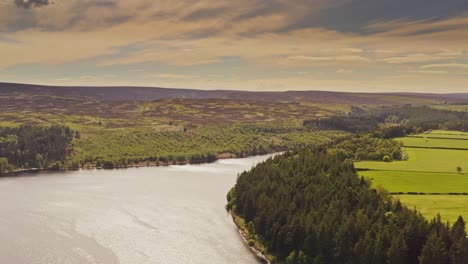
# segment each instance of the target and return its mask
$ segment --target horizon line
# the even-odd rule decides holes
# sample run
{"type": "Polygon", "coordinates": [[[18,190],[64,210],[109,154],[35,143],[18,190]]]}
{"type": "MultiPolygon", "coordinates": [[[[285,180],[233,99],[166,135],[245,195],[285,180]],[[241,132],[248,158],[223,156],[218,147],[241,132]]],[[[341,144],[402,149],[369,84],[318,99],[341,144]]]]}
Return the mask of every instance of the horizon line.
{"type": "Polygon", "coordinates": [[[221,92],[219,91],[231,92],[274,93],[302,92],[311,92],[334,93],[361,94],[371,94],[394,95],[460,95],[468,95],[468,92],[460,92],[438,93],[430,92],[426,93],[422,92],[385,92],[349,91],[327,90],[293,90],[249,90],[227,89],[214,89],[192,88],[172,87],[150,86],[124,85],[58,85],[42,84],[34,83],[6,82],[0,81],[0,85],[24,85],[40,87],[61,88],[110,88],[108,89],[117,88],[133,88],[156,89],[179,90],[191,90],[207,92],[221,92]]]}

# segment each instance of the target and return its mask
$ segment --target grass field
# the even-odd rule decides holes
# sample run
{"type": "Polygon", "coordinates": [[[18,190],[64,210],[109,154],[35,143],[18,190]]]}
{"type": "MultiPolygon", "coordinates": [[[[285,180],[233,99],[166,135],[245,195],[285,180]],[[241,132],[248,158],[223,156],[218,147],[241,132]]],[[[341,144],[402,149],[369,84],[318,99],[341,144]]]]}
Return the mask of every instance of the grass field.
{"type": "Polygon", "coordinates": [[[404,143],[408,159],[404,161],[385,162],[365,161],[355,163],[356,168],[365,170],[358,173],[371,179],[374,187],[382,186],[392,193],[425,193],[425,195],[394,195],[409,207],[415,207],[426,217],[430,219],[440,213],[442,218],[453,223],[460,214],[468,219],[468,195],[446,195],[450,193],[468,193],[468,140],[468,133],[437,130],[430,133],[421,134],[416,137],[408,137],[397,139],[404,143]],[[457,173],[457,167],[461,167],[466,173],[457,173]],[[467,150],[455,150],[449,148],[466,148],[467,150]],[[444,139],[434,139],[429,137],[438,137],[444,139]],[[415,148],[410,146],[422,147],[424,148],[415,148]]]}
{"type": "Polygon", "coordinates": [[[468,172],[468,151],[441,149],[428,149],[406,148],[405,147],[408,158],[406,161],[397,161],[389,163],[388,162],[370,161],[356,162],[355,164],[356,168],[362,168],[383,171],[401,171],[422,172],[457,173],[456,167],[459,166],[463,168],[468,172]]]}
{"type": "Polygon", "coordinates": [[[445,138],[464,139],[468,139],[468,132],[454,131],[438,130],[434,130],[427,133],[426,133],[415,135],[416,136],[430,137],[445,138]]]}
{"type": "Polygon", "coordinates": [[[432,136],[437,135],[454,135],[460,137],[458,136],[463,136],[468,137],[468,132],[456,131],[438,130],[433,130],[427,133],[421,134],[424,135],[428,135],[432,136]]]}
{"type": "Polygon", "coordinates": [[[427,219],[431,219],[440,213],[441,217],[447,221],[451,223],[455,222],[459,215],[463,216],[465,220],[468,218],[468,196],[464,195],[397,195],[396,198],[400,199],[401,202],[406,205],[410,208],[415,208],[424,215],[427,219]]]}
{"type": "Polygon", "coordinates": [[[435,138],[423,138],[409,137],[408,137],[400,139],[396,139],[402,141],[406,147],[415,147],[438,148],[448,148],[463,149],[467,149],[468,151],[468,138],[464,139],[458,139],[460,138],[455,139],[435,138]]]}
{"type": "Polygon", "coordinates": [[[398,171],[361,171],[360,175],[373,179],[373,186],[383,186],[390,192],[412,192],[435,193],[468,193],[468,174],[446,173],[418,172],[398,171]]]}

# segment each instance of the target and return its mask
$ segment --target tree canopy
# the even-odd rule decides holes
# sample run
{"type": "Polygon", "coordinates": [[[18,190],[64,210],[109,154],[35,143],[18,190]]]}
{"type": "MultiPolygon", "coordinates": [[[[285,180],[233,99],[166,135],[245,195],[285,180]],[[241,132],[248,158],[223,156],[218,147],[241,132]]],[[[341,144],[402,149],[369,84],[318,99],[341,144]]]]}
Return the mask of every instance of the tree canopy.
{"type": "Polygon", "coordinates": [[[68,155],[71,151],[71,143],[76,133],[69,128],[64,126],[52,126],[48,127],[23,125],[18,127],[0,127],[0,173],[4,173],[12,170],[16,168],[52,168],[59,167],[65,162],[68,155]]]}

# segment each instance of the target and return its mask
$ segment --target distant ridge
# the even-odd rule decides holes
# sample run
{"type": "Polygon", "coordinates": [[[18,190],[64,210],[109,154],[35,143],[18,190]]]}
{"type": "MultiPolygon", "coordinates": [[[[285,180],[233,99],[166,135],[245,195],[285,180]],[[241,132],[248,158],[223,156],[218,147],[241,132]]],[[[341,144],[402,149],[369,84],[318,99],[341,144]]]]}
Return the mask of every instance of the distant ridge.
{"type": "Polygon", "coordinates": [[[259,91],[223,90],[206,90],[171,88],[149,87],[113,86],[105,87],[99,86],[95,87],[91,86],[53,86],[10,83],[0,83],[0,96],[18,96],[22,94],[32,96],[49,96],[104,101],[143,101],[178,98],[185,99],[229,99],[262,101],[328,103],[387,104],[417,104],[438,103],[468,103],[468,93],[437,94],[429,93],[357,93],[322,91],[291,91],[277,92],[269,91],[265,92],[259,91]]]}

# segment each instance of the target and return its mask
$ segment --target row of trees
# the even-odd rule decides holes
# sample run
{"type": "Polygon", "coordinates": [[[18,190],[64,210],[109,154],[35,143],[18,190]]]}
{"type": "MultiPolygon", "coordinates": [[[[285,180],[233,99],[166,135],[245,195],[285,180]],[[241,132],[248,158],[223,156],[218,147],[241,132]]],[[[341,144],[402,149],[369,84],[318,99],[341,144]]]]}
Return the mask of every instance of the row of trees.
{"type": "Polygon", "coordinates": [[[428,223],[420,214],[401,205],[399,201],[393,201],[386,193],[374,190],[366,180],[358,177],[353,165],[336,154],[328,153],[325,147],[308,147],[302,149],[288,152],[281,156],[269,159],[247,172],[240,174],[235,186],[228,196],[228,208],[244,219],[252,231],[251,238],[262,242],[270,253],[281,263],[370,263],[374,264],[385,263],[419,263],[423,264],[442,263],[465,263],[468,258],[468,241],[466,236],[464,220],[460,217],[453,226],[443,223],[439,217],[428,223]]]}

